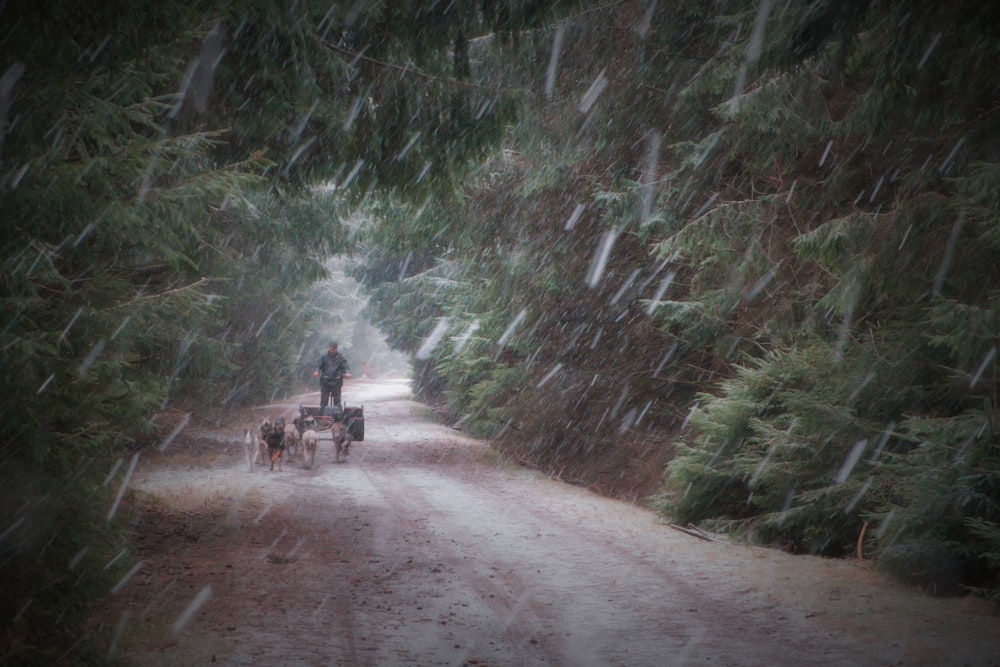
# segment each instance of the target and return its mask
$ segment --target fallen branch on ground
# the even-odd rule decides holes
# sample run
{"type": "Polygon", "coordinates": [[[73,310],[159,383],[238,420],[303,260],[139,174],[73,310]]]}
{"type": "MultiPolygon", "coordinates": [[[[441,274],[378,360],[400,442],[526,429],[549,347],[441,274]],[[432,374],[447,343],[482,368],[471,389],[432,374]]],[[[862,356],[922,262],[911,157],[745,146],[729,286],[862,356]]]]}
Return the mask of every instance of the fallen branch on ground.
{"type": "Polygon", "coordinates": [[[673,523],[668,523],[667,525],[672,528],[686,534],[705,541],[712,541],[714,540],[696,529],[686,528],[673,523]]]}

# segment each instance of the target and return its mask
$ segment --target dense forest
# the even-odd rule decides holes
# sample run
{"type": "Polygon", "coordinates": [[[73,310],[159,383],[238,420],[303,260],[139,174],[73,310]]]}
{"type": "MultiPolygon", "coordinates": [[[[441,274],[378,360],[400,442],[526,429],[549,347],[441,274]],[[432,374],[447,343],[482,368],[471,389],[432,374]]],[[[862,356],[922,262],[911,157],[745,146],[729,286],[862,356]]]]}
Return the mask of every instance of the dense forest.
{"type": "Polygon", "coordinates": [[[666,516],[801,553],[872,556],[887,570],[938,593],[974,590],[996,598],[1000,540],[1000,449],[997,392],[999,198],[998,33],[996,10],[966,3],[662,2],[583,6],[546,30],[521,36],[515,63],[480,55],[480,81],[502,74],[530,91],[501,148],[470,175],[459,200],[438,200],[376,229],[379,248],[401,247],[422,265],[377,285],[378,274],[359,274],[376,288],[369,310],[399,345],[415,352],[421,391],[442,395],[461,424],[522,459],[624,494],[646,492],[644,462],[666,463],[652,501],[666,516]]]}
{"type": "Polygon", "coordinates": [[[510,457],[656,508],[672,519],[801,553],[872,558],[887,571],[936,593],[970,593],[1000,599],[1000,430],[997,347],[1000,340],[1000,8],[970,0],[844,3],[837,0],[360,2],[205,0],[177,5],[143,0],[100,4],[7,2],[0,6],[0,228],[3,406],[0,608],[5,616],[2,664],[101,663],[107,629],[90,624],[91,609],[133,567],[126,519],[115,510],[144,449],[170,444],[157,416],[166,408],[204,411],[252,404],[295,389],[306,357],[330,334],[364,347],[363,328],[338,316],[351,289],[312,290],[329,276],[329,258],[344,257],[367,294],[367,316],[394,348],[412,355],[415,391],[510,457]]]}

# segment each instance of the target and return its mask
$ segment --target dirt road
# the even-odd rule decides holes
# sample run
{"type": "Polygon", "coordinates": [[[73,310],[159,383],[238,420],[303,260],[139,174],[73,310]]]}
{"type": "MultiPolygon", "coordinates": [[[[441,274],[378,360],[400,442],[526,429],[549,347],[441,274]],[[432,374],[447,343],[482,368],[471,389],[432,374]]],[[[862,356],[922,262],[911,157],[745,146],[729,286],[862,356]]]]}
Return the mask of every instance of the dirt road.
{"type": "MultiPolygon", "coordinates": [[[[246,470],[235,429],[193,425],[160,456],[146,456],[133,475],[134,500],[129,507],[140,544],[142,564],[114,596],[105,621],[118,629],[111,652],[138,665],[487,665],[491,666],[838,665],[1000,665],[1000,618],[981,600],[939,600],[899,587],[876,575],[869,564],[810,558],[720,541],[705,541],[669,528],[652,513],[499,461],[485,445],[435,423],[427,409],[411,400],[406,382],[353,382],[344,392],[349,405],[364,404],[367,438],[353,446],[348,463],[335,464],[330,440],[322,440],[314,469],[287,462],[284,471],[246,470]]],[[[277,416],[298,401],[263,410],[277,416]]]]}

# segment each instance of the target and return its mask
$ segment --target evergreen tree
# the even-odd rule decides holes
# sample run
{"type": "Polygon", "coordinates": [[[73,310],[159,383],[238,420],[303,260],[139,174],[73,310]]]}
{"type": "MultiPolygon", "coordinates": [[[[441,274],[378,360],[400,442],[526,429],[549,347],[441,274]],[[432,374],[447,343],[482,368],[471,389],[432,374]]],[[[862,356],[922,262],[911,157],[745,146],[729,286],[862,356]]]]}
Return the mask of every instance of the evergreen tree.
{"type": "Polygon", "coordinates": [[[703,399],[691,422],[700,428],[678,443],[681,455],[673,462],[664,511],[691,520],[720,519],[763,540],[789,542],[799,549],[837,554],[848,552],[863,533],[867,550],[893,572],[946,592],[963,585],[996,591],[995,542],[989,539],[996,522],[996,434],[988,416],[996,409],[996,278],[994,269],[996,209],[985,203],[983,187],[998,173],[989,136],[995,133],[996,76],[974,64],[996,53],[998,34],[977,21],[964,5],[857,5],[844,20],[819,20],[835,3],[794,6],[768,24],[769,45],[757,63],[743,62],[750,85],[717,107],[713,165],[728,175],[716,205],[659,244],[659,252],[697,263],[698,271],[682,311],[722,313],[717,334],[756,359],[703,399]],[[729,191],[755,173],[768,176],[750,181],[751,202],[730,203],[729,191]],[[758,345],[770,350],[763,358],[753,350],[758,345]]]}
{"type": "Polygon", "coordinates": [[[402,349],[417,351],[441,321],[447,328],[420,368],[465,424],[556,469],[564,462],[593,459],[675,428],[677,456],[667,473],[660,506],[672,516],[714,523],[801,551],[841,555],[861,547],[891,569],[952,591],[957,585],[996,590],[996,219],[997,76],[990,66],[1000,47],[993,10],[968,3],[845,3],[825,2],[776,3],[586,5],[556,25],[521,35],[518,59],[489,68],[496,77],[526,90],[521,118],[452,208],[446,201],[406,232],[376,222],[372,242],[388,241],[397,262],[419,248],[424,274],[381,291],[422,307],[412,320],[384,298],[374,309],[402,349]]]}
{"type": "MultiPolygon", "coordinates": [[[[6,618],[3,659],[23,664],[100,661],[100,633],[84,631],[93,597],[106,593],[132,564],[113,503],[141,449],[167,436],[155,415],[166,406],[203,410],[268,398],[290,387],[310,320],[304,290],[323,277],[328,256],[349,250],[354,240],[339,220],[376,186],[428,192],[442,187],[496,135],[507,109],[501,91],[460,84],[466,69],[447,48],[500,18],[469,7],[363,4],[236,2],[164,3],[143,0],[85,5],[57,0],[43,7],[15,0],[0,7],[4,29],[0,65],[0,230],[3,397],[4,572],[0,584],[6,618]]],[[[502,25],[514,31],[537,10],[518,2],[526,14],[506,15],[502,25]]]]}

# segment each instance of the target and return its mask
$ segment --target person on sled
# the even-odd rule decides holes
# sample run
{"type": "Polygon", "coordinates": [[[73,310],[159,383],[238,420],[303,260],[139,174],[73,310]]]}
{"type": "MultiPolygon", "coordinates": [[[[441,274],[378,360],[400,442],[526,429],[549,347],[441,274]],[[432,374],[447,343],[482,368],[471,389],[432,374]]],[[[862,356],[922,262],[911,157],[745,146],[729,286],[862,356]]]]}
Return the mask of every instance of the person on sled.
{"type": "Polygon", "coordinates": [[[332,402],[335,407],[341,407],[341,395],[343,380],[351,377],[350,368],[345,357],[338,350],[338,343],[335,341],[330,343],[327,352],[322,355],[312,376],[319,378],[321,395],[320,407],[325,408],[332,402]]]}

